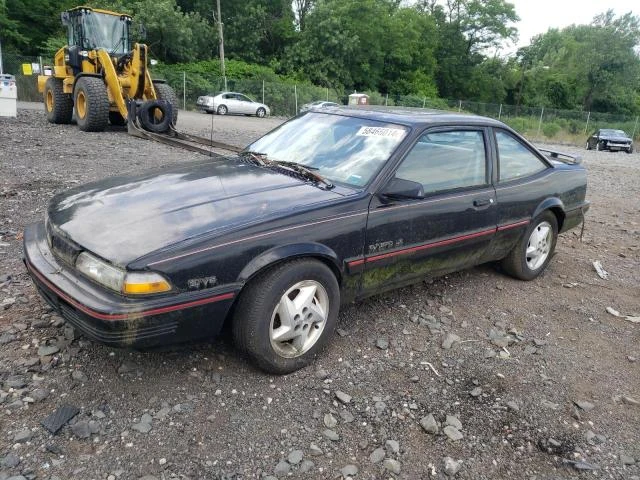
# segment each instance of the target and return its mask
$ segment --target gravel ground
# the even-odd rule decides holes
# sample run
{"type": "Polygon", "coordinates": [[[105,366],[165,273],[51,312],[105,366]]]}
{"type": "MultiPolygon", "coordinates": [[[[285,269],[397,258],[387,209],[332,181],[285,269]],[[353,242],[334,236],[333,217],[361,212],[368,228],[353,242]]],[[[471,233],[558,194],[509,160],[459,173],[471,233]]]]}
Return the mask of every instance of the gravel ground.
{"type": "MultiPolygon", "coordinates": [[[[73,126],[49,125],[40,111],[20,110],[18,119],[0,119],[0,411],[0,479],[101,479],[336,478],[451,478],[477,479],[640,478],[640,325],[607,312],[609,306],[624,315],[640,315],[640,154],[583,152],[589,172],[591,205],[582,242],[579,230],[560,236],[556,256],[545,274],[529,283],[503,276],[494,265],[486,265],[376,297],[343,310],[335,339],[316,365],[288,376],[272,377],[253,369],[225,339],[163,352],[142,353],[109,348],[77,336],[39,298],[21,263],[21,232],[25,224],[40,220],[51,195],[85,181],[198,158],[192,154],[128,136],[120,128],[104,133],[81,133],[73,126]],[[54,437],[39,422],[61,405],[73,405],[81,411],[54,437]],[[596,274],[592,262],[598,259],[610,275],[605,281],[596,274]]],[[[213,118],[216,139],[242,145],[278,124],[279,119],[210,116],[181,112],[181,127],[204,135],[213,118]]]]}

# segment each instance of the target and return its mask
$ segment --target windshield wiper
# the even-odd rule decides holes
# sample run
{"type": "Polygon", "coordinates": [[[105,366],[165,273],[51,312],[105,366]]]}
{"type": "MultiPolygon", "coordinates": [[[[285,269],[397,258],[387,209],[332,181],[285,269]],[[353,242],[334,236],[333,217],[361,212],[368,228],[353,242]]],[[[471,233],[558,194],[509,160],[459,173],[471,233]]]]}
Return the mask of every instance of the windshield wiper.
{"type": "Polygon", "coordinates": [[[313,170],[318,170],[317,167],[306,166],[296,162],[270,159],[266,153],[251,151],[248,150],[241,152],[241,155],[248,157],[260,166],[271,166],[276,165],[294,172],[303,176],[308,179],[325,185],[328,190],[335,186],[313,170]]]}

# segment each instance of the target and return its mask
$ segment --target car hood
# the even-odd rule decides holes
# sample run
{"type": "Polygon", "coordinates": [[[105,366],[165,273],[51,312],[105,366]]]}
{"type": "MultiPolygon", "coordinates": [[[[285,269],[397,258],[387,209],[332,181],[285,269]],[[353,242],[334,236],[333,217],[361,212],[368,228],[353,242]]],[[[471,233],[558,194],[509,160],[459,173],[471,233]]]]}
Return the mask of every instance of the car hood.
{"type": "Polygon", "coordinates": [[[117,265],[124,266],[143,255],[199,235],[221,233],[242,225],[260,221],[275,214],[285,214],[342,196],[338,193],[325,190],[273,170],[248,164],[236,159],[185,163],[171,168],[134,176],[116,177],[78,187],[55,196],[49,205],[48,218],[54,228],[80,246],[117,265]]]}

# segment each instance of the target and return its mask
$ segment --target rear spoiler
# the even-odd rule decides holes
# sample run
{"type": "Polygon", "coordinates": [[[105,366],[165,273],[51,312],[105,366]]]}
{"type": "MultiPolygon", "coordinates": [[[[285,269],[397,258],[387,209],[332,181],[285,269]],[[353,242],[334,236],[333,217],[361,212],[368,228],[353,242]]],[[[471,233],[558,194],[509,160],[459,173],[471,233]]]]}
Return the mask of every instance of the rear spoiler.
{"type": "Polygon", "coordinates": [[[538,148],[538,150],[553,160],[562,161],[560,162],[571,164],[578,164],[582,163],[582,155],[577,155],[554,151],[552,150],[538,148]]]}

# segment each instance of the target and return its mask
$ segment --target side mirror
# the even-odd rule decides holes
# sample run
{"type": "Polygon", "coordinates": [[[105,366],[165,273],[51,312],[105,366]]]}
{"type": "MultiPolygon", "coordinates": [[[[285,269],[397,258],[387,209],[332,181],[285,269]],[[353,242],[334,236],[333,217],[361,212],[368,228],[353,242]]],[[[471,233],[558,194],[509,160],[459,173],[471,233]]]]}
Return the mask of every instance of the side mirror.
{"type": "Polygon", "coordinates": [[[70,21],[69,13],[67,12],[62,12],[61,15],[61,22],[63,26],[68,26],[70,21]]]}
{"type": "Polygon", "coordinates": [[[421,183],[398,178],[393,178],[387,186],[382,190],[381,195],[384,197],[391,199],[420,199],[424,198],[424,189],[421,183]]]}

